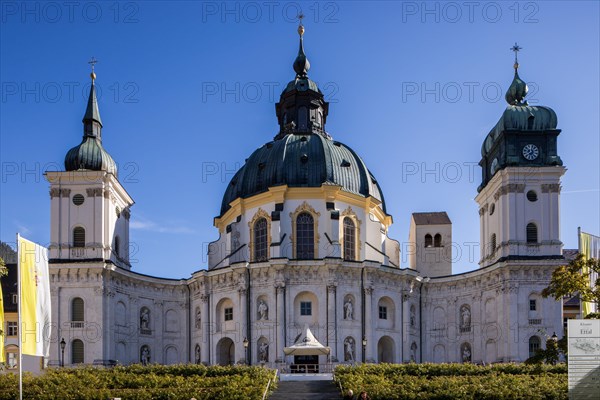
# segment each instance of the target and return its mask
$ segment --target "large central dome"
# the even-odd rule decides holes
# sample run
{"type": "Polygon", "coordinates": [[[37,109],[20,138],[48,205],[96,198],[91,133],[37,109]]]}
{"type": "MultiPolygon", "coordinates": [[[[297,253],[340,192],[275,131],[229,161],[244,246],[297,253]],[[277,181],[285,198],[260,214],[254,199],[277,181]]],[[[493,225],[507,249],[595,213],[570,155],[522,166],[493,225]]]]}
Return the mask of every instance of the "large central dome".
{"type": "Polygon", "coordinates": [[[345,191],[367,197],[371,196],[380,201],[382,209],[386,212],[383,195],[376,180],[358,155],[350,148],[341,143],[317,134],[300,134],[290,133],[277,140],[267,143],[253,152],[244,165],[233,177],[225,192],[222,203],[221,210],[221,216],[229,209],[229,203],[238,198],[246,198],[265,191],[270,187],[285,185],[292,187],[320,187],[324,185],[339,185],[345,191]]]}
{"type": "Polygon", "coordinates": [[[224,215],[230,207],[230,203],[238,198],[247,198],[265,191],[270,187],[285,185],[289,187],[320,187],[324,185],[339,185],[342,190],[366,197],[371,196],[381,202],[381,208],[386,212],[383,195],[377,182],[362,160],[353,150],[339,142],[332,140],[325,130],[325,125],[329,107],[316,83],[308,78],[309,62],[304,52],[303,43],[304,27],[299,26],[300,42],[298,55],[293,65],[296,76],[285,88],[276,107],[276,112],[280,129],[272,142],[267,143],[258,149],[247,159],[245,164],[233,177],[224,194],[220,215],[224,215]]]}

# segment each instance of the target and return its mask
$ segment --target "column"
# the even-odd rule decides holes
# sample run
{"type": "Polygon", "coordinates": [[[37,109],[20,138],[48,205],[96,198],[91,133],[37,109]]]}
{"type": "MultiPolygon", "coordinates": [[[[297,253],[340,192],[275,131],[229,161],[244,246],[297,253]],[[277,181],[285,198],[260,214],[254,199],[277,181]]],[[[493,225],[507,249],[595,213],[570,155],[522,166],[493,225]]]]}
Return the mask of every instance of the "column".
{"type": "Polygon", "coordinates": [[[410,320],[410,309],[409,311],[410,303],[410,295],[405,292],[402,296],[402,350],[403,363],[410,361],[410,327],[411,329],[410,320]]]}
{"type": "MultiPolygon", "coordinates": [[[[375,339],[372,333],[372,297],[371,299],[373,289],[370,287],[364,288],[365,300],[365,336],[367,340],[367,345],[365,349],[365,362],[373,362],[373,354],[372,350],[375,339]]],[[[362,341],[362,338],[359,339],[362,341]]]]}
{"type": "Polygon", "coordinates": [[[209,295],[205,294],[201,294],[202,310],[202,316],[203,320],[202,327],[201,354],[201,362],[207,364],[209,363],[209,356],[210,348],[209,343],[210,327],[209,300],[209,295]]]}
{"type": "Polygon", "coordinates": [[[284,311],[284,298],[285,284],[281,282],[275,284],[276,294],[276,308],[277,312],[276,321],[276,342],[275,346],[276,362],[284,362],[284,355],[283,350],[285,346],[284,337],[285,332],[284,331],[285,326],[284,319],[285,314],[284,311]]]}
{"type": "Polygon", "coordinates": [[[336,284],[329,284],[327,287],[327,344],[331,349],[330,359],[333,361],[337,360],[337,346],[336,317],[337,306],[336,301],[336,284]]]}
{"type": "MultiPolygon", "coordinates": [[[[250,350],[243,347],[242,341],[245,339],[250,340],[247,329],[247,301],[246,296],[247,292],[246,288],[242,287],[238,289],[239,296],[240,314],[238,322],[239,336],[239,345],[241,345],[241,349],[245,363],[248,364],[250,361],[245,358],[250,357],[250,350]]],[[[251,346],[252,342],[248,345],[251,346]]]]}

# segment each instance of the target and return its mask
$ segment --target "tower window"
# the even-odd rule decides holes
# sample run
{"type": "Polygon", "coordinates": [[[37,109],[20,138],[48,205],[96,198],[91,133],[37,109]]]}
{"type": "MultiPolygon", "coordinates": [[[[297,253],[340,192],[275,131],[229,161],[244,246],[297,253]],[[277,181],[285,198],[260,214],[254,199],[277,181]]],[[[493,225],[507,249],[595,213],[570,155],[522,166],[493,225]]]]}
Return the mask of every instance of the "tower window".
{"type": "Polygon", "coordinates": [[[298,215],[296,222],[296,257],[299,259],[314,259],[314,220],[311,214],[304,212],[298,215]]]}
{"type": "Polygon", "coordinates": [[[298,108],[298,120],[299,130],[303,131],[307,129],[308,121],[308,111],[306,107],[303,106],[298,108]]]}
{"type": "Polygon", "coordinates": [[[433,239],[431,235],[430,234],[426,234],[425,237],[425,244],[424,244],[426,248],[428,247],[432,247],[433,245],[433,239]]]}
{"type": "Polygon", "coordinates": [[[532,311],[536,311],[537,309],[537,304],[536,299],[530,299],[529,302],[529,310],[532,311]]]}
{"type": "Polygon", "coordinates": [[[344,260],[356,260],[356,231],[354,222],[351,218],[347,217],[343,221],[344,231],[343,239],[344,243],[344,260]]]}
{"type": "Polygon", "coordinates": [[[84,321],[84,303],[83,299],[77,297],[72,300],[71,305],[71,321],[75,321],[82,322],[84,321]]]}
{"type": "Polygon", "coordinates": [[[73,229],[73,247],[85,247],[85,229],[82,227],[77,227],[73,229]]]}
{"type": "Polygon", "coordinates": [[[491,236],[490,243],[490,254],[494,254],[497,246],[497,243],[496,234],[492,234],[491,236]]]}
{"type": "Polygon", "coordinates": [[[387,307],[385,306],[379,306],[379,319],[387,320],[387,307]]]}
{"type": "Polygon", "coordinates": [[[442,247],[442,240],[441,233],[440,235],[439,233],[434,236],[434,247],[442,247]]]}
{"type": "Polygon", "coordinates": [[[114,241],[114,247],[113,251],[117,258],[118,257],[120,256],[120,240],[119,236],[115,236],[114,241]]]}
{"type": "Polygon", "coordinates": [[[72,199],[73,203],[74,204],[78,206],[84,203],[85,199],[83,195],[79,194],[75,194],[72,199]]]}
{"type": "Polygon", "coordinates": [[[527,243],[537,243],[538,241],[538,237],[537,226],[533,223],[529,223],[526,228],[526,237],[527,243]]]}
{"type": "Polygon", "coordinates": [[[538,197],[536,192],[532,190],[529,190],[526,195],[528,200],[531,202],[533,202],[537,201],[538,197]]]}
{"type": "Polygon", "coordinates": [[[224,320],[227,321],[232,321],[233,319],[233,308],[231,307],[224,309],[224,320]]]}
{"type": "Polygon", "coordinates": [[[254,227],[254,261],[265,261],[268,259],[267,252],[267,222],[265,218],[261,218],[255,222],[254,227]]]}
{"type": "Polygon", "coordinates": [[[303,316],[311,316],[312,314],[312,302],[308,301],[302,301],[304,302],[300,302],[300,315],[303,316]]]}

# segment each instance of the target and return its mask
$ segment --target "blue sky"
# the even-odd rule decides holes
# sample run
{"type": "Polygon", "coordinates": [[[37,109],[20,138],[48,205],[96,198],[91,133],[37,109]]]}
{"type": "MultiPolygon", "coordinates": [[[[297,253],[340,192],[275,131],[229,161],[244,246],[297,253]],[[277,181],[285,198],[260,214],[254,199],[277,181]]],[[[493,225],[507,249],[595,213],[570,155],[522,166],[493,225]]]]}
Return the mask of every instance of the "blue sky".
{"type": "Polygon", "coordinates": [[[389,213],[395,218],[390,235],[405,244],[411,212],[446,210],[453,222],[453,240],[456,244],[454,272],[463,272],[477,267],[478,256],[469,256],[470,244],[479,240],[479,219],[474,199],[481,174],[479,166],[481,142],[505,109],[504,93],[512,79],[513,54],[509,49],[516,40],[523,49],[519,56],[521,78],[530,84],[530,104],[550,106],[557,112],[561,133],[557,147],[567,169],[561,200],[561,237],[567,249],[577,247],[576,227],[597,235],[600,231],[599,86],[600,13],[598,1],[468,2],[132,2],[0,2],[0,145],[1,167],[0,240],[13,243],[16,232],[41,243],[49,243],[49,194],[43,171],[62,168],[65,153],[80,142],[89,78],[89,58],[96,57],[104,145],[120,166],[119,179],[136,201],[131,214],[132,266],[138,272],[165,277],[184,277],[206,266],[206,245],[219,236],[212,224],[228,181],[254,149],[271,140],[277,131],[274,104],[285,84],[293,78],[292,64],[298,49],[295,17],[300,8],[305,15],[305,48],[312,67],[309,73],[331,103],[327,129],[333,137],[355,149],[382,185],[389,213]]]}

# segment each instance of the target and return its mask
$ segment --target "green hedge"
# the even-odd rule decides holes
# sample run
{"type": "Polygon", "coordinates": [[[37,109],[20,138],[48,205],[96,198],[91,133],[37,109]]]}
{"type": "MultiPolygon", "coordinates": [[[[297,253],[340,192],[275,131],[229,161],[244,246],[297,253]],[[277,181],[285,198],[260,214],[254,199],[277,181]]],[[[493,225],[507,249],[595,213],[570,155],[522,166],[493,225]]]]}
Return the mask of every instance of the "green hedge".
{"type": "Polygon", "coordinates": [[[364,364],[356,367],[342,366],[335,368],[335,379],[345,390],[351,389],[356,393],[365,390],[373,400],[386,399],[461,399],[494,400],[515,399],[532,400],[567,399],[567,369],[565,365],[549,366],[545,365],[499,364],[491,366],[480,366],[468,364],[364,364]]]}
{"type": "MultiPolygon", "coordinates": [[[[25,373],[23,381],[24,399],[47,400],[55,399],[68,400],[106,400],[113,397],[120,397],[124,400],[188,400],[193,397],[198,400],[209,399],[260,399],[268,382],[274,375],[273,370],[257,367],[207,367],[200,365],[149,366],[134,365],[125,367],[103,368],[84,367],[77,368],[51,369],[36,377],[25,373]]],[[[0,400],[13,400],[18,398],[18,376],[12,374],[0,375],[0,400]]],[[[272,381],[271,390],[275,387],[272,381]]]]}

